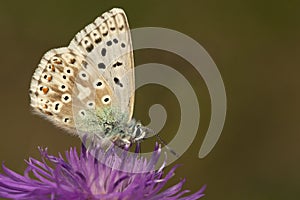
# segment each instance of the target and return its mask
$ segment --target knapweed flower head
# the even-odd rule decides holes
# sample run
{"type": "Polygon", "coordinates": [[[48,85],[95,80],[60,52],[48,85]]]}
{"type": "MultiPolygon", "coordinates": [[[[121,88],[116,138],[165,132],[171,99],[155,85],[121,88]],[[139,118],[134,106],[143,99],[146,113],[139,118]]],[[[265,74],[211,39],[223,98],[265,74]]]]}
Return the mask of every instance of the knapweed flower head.
{"type": "MultiPolygon", "coordinates": [[[[82,145],[81,153],[77,153],[76,148],[72,148],[65,152],[65,159],[60,153],[58,157],[48,154],[47,149],[39,148],[42,157],[41,161],[31,158],[27,162],[28,166],[23,176],[9,169],[2,163],[2,168],[3,172],[0,176],[0,197],[12,199],[33,199],[40,200],[49,199],[58,200],[62,199],[73,200],[141,200],[173,200],[177,199],[184,200],[192,200],[202,198],[205,187],[203,187],[197,192],[188,196],[183,196],[190,191],[181,189],[185,181],[184,179],[172,187],[162,190],[167,182],[174,174],[176,167],[173,167],[168,173],[164,175],[164,166],[157,170],[154,167],[160,155],[161,150],[157,144],[151,158],[148,160],[135,154],[124,153],[121,155],[115,153],[114,148],[107,150],[103,150],[100,148],[87,149],[82,145]],[[135,168],[140,168],[141,173],[134,173],[135,168]],[[104,162],[108,162],[114,166],[113,168],[107,166],[104,162]],[[97,154],[97,159],[94,158],[97,154]]],[[[135,150],[139,152],[139,145],[135,150]]]]}

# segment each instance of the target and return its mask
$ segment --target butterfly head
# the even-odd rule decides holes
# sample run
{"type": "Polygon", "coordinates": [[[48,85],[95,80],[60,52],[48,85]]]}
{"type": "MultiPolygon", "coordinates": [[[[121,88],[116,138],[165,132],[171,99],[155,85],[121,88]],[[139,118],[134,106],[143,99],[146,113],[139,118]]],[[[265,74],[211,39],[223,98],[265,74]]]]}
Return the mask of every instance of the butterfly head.
{"type": "Polygon", "coordinates": [[[144,126],[139,122],[137,122],[134,126],[132,134],[133,138],[134,143],[135,142],[138,142],[144,139],[145,139],[146,136],[153,132],[154,131],[144,126]]]}
{"type": "Polygon", "coordinates": [[[128,123],[122,123],[116,122],[112,124],[106,124],[105,127],[105,133],[106,137],[110,137],[113,139],[110,139],[119,146],[131,145],[133,143],[137,142],[141,142],[152,130],[144,126],[139,122],[137,122],[133,119],[128,123]]]}

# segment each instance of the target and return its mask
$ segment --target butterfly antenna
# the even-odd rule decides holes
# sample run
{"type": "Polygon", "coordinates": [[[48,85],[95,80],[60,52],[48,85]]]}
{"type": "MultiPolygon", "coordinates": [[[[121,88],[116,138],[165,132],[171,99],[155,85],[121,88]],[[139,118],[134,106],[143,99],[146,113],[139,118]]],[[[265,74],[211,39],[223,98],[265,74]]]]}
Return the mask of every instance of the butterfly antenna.
{"type": "Polygon", "coordinates": [[[157,138],[168,150],[170,152],[175,156],[178,158],[179,158],[179,156],[172,148],[167,145],[165,141],[161,138],[159,134],[155,134],[155,135],[157,138]]]}

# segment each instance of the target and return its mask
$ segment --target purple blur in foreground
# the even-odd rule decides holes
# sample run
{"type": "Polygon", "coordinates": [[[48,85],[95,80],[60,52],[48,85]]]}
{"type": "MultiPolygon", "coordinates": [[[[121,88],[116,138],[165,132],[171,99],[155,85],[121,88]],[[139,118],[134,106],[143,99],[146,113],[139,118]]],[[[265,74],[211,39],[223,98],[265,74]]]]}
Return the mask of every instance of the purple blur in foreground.
{"type": "Polygon", "coordinates": [[[16,173],[2,165],[3,172],[0,176],[0,197],[15,199],[63,199],[86,200],[108,200],[113,199],[124,200],[142,199],[149,200],[195,200],[204,196],[203,192],[205,188],[204,186],[197,192],[188,196],[181,197],[189,190],[180,191],[185,181],[184,179],[175,185],[163,191],[162,188],[166,183],[174,174],[176,167],[174,167],[163,177],[163,166],[158,170],[153,169],[160,155],[161,150],[157,145],[151,159],[147,161],[142,157],[123,154],[121,158],[116,160],[116,156],[112,150],[106,152],[100,149],[95,149],[88,151],[83,146],[80,154],[73,148],[66,152],[66,160],[62,156],[56,157],[48,154],[46,149],[39,149],[42,157],[42,161],[31,158],[27,161],[28,166],[24,173],[24,176],[16,173]],[[149,172],[137,173],[124,172],[129,170],[138,167],[146,170],[150,169],[149,172]],[[117,168],[112,169],[103,164],[103,161],[112,162],[117,168]],[[102,160],[101,163],[91,155],[95,155],[102,160]],[[117,169],[125,169],[124,171],[117,169]],[[34,179],[29,176],[34,176],[34,179]]]}

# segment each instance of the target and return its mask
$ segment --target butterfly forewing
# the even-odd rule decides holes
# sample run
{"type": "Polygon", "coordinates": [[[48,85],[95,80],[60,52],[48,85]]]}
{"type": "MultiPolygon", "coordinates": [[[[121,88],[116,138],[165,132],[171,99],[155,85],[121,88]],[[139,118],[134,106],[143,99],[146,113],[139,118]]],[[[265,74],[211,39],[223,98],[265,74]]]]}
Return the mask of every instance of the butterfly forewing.
{"type": "Polygon", "coordinates": [[[111,105],[127,115],[127,122],[131,119],[133,113],[134,95],[134,65],[132,47],[130,32],[126,16],[123,10],[115,8],[105,13],[78,33],[70,43],[69,48],[76,50],[86,55],[86,59],[90,62],[92,67],[94,67],[95,72],[102,75],[112,89],[115,98],[112,99],[111,105]]]}

